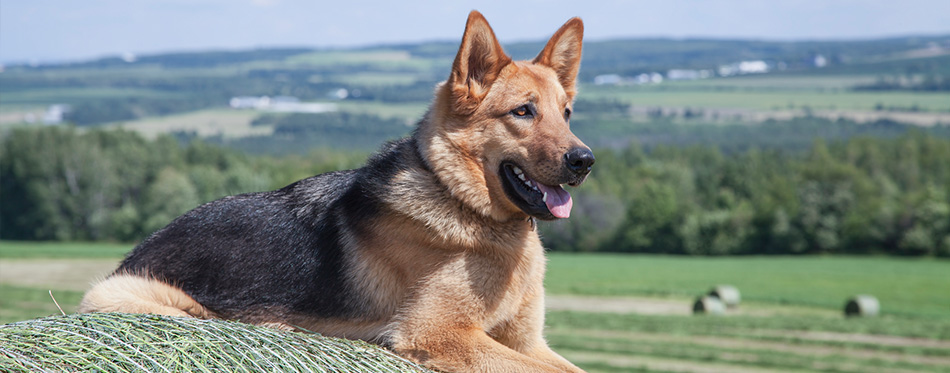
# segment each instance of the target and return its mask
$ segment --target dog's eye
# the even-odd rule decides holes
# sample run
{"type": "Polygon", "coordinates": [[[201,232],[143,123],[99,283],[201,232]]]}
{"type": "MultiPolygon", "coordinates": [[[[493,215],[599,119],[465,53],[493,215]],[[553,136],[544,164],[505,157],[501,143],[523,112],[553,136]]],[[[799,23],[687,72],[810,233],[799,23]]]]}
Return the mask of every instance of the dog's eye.
{"type": "Polygon", "coordinates": [[[510,114],[516,117],[521,118],[532,118],[533,116],[533,112],[529,106],[527,105],[523,105],[511,111],[510,114]]]}
{"type": "Polygon", "coordinates": [[[565,120],[569,120],[572,112],[570,108],[565,108],[564,114],[564,118],[565,120]]]}

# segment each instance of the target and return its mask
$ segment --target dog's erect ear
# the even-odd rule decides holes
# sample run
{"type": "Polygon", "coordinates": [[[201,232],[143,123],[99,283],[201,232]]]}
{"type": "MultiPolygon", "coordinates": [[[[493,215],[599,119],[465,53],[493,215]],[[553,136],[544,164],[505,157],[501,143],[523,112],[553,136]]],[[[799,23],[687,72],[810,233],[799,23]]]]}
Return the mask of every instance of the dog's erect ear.
{"type": "Polygon", "coordinates": [[[487,21],[482,14],[473,10],[469,15],[458,53],[454,61],[450,77],[448,83],[452,90],[457,112],[464,113],[471,113],[488,91],[502,69],[511,62],[511,58],[506,55],[487,21]]]}
{"type": "Polygon", "coordinates": [[[581,19],[576,17],[569,20],[553,35],[544,48],[534,60],[534,63],[548,66],[554,69],[561,84],[569,96],[573,98],[575,94],[575,81],[580,65],[582,50],[582,43],[584,27],[581,19]]]}

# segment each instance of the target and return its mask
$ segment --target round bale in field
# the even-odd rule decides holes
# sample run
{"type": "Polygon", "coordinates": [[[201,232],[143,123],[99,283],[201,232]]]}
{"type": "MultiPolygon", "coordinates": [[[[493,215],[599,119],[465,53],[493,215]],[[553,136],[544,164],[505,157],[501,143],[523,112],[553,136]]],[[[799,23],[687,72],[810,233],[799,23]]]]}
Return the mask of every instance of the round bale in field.
{"type": "Polygon", "coordinates": [[[740,293],[736,287],[729,285],[718,285],[713,288],[708,294],[708,295],[717,297],[721,300],[723,304],[729,308],[737,308],[741,300],[740,293]]]}
{"type": "Polygon", "coordinates": [[[880,310],[880,305],[878,299],[871,295],[857,295],[848,300],[845,306],[845,315],[849,317],[858,316],[862,317],[877,316],[880,310]]]}
{"type": "Polygon", "coordinates": [[[693,306],[693,314],[705,314],[720,315],[725,313],[726,307],[719,298],[714,296],[705,295],[699,297],[695,302],[693,306]]]}

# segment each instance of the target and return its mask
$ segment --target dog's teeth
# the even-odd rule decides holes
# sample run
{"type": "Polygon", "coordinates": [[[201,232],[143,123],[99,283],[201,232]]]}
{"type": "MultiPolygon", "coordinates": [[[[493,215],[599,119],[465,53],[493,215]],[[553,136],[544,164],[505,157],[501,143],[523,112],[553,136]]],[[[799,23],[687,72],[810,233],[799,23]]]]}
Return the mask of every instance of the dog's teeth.
{"type": "Polygon", "coordinates": [[[513,172],[517,175],[523,175],[523,171],[519,168],[517,166],[513,166],[513,172]]]}
{"type": "Polygon", "coordinates": [[[542,201],[546,203],[547,198],[548,194],[546,191],[545,193],[543,193],[542,201]]]}
{"type": "Polygon", "coordinates": [[[521,171],[516,167],[512,167],[518,174],[519,179],[523,182],[525,186],[536,191],[540,191],[533,181],[529,179],[522,173],[518,173],[517,171],[521,171]]]}

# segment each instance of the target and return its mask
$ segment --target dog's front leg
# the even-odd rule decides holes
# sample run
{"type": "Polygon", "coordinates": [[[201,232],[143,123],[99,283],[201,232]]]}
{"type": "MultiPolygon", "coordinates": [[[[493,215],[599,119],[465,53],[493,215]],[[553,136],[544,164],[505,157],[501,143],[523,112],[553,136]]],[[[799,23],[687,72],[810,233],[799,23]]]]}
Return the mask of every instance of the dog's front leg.
{"type": "Polygon", "coordinates": [[[582,370],[552,350],[544,339],[542,334],[544,322],[544,300],[542,294],[531,294],[526,297],[524,304],[514,318],[491,332],[495,339],[507,346],[530,357],[554,366],[561,372],[584,372],[582,370]]]}
{"type": "Polygon", "coordinates": [[[556,367],[559,372],[569,372],[584,373],[584,371],[570,362],[566,359],[555,352],[542,340],[541,343],[531,350],[525,351],[525,355],[532,357],[556,367]]]}
{"type": "Polygon", "coordinates": [[[393,348],[399,354],[433,369],[448,372],[563,372],[564,370],[508,348],[490,337],[482,330],[472,325],[453,323],[449,325],[432,325],[431,329],[427,328],[409,327],[413,332],[397,332],[393,341],[393,348]]]}

